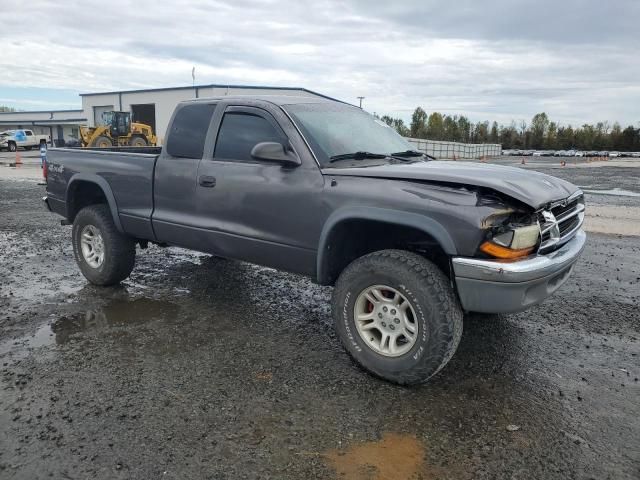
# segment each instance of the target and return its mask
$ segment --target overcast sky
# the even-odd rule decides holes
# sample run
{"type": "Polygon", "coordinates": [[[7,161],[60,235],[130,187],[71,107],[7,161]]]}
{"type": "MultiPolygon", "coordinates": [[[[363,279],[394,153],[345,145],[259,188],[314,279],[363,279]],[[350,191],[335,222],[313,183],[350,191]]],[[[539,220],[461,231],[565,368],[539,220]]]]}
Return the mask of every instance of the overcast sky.
{"type": "Polygon", "coordinates": [[[408,118],[415,107],[507,123],[531,118],[536,112],[546,111],[553,120],[575,124],[607,120],[640,126],[640,0],[462,0],[330,1],[231,0],[150,2],[132,10],[134,2],[115,0],[109,2],[34,0],[24,3],[4,0],[0,22],[0,103],[24,109],[70,108],[80,106],[79,92],[190,85],[192,65],[196,67],[196,82],[305,87],[355,104],[359,95],[365,96],[364,105],[368,111],[408,118]]]}

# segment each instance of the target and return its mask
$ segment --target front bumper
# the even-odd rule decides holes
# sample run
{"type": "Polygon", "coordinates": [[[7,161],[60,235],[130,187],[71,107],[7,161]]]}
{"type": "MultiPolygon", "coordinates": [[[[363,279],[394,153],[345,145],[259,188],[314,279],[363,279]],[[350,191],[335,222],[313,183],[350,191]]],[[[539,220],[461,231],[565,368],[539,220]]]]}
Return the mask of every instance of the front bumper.
{"type": "Polygon", "coordinates": [[[461,257],[454,257],[452,261],[456,284],[462,307],[467,311],[487,313],[509,313],[521,311],[540,303],[555,292],[569,277],[577,260],[584,249],[586,238],[584,231],[579,230],[573,238],[557,250],[545,255],[540,255],[520,261],[508,262],[461,257]]]}

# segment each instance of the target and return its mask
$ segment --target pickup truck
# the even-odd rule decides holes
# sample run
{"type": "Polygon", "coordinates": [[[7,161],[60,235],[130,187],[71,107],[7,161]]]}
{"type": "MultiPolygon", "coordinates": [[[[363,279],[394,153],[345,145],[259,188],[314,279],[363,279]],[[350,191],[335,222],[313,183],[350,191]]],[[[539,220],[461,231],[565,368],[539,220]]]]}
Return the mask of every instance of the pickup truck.
{"type": "Polygon", "coordinates": [[[37,135],[31,130],[7,130],[9,131],[0,132],[0,150],[5,149],[11,152],[15,152],[20,146],[26,150],[30,150],[35,147],[39,147],[43,144],[47,144],[51,138],[47,135],[37,135]]]}
{"type": "Polygon", "coordinates": [[[91,149],[53,149],[48,152],[47,207],[72,225],[73,253],[81,271],[92,284],[111,285],[126,279],[134,267],[137,246],[144,248],[150,243],[177,246],[309,276],[318,284],[334,286],[331,302],[336,332],[350,357],[378,377],[406,385],[426,382],[450,360],[461,338],[464,312],[504,313],[522,311],[543,301],[567,280],[585,245],[583,193],[564,180],[528,170],[470,162],[436,161],[415,150],[390,127],[357,107],[323,98],[270,96],[230,97],[191,100],[177,105],[162,148],[148,147],[136,154],[133,148],[91,149]]]}

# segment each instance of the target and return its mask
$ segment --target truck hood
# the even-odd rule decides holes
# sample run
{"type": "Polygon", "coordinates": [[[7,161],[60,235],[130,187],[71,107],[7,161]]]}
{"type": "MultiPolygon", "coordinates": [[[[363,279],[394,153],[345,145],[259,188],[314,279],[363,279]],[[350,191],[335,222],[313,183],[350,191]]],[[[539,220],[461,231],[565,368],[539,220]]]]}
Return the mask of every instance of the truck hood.
{"type": "Polygon", "coordinates": [[[402,164],[388,164],[376,166],[339,168],[323,168],[323,174],[334,176],[350,176],[449,183],[489,188],[520,201],[536,209],[540,208],[548,203],[566,198],[578,190],[576,186],[558,178],[537,172],[514,167],[468,162],[438,161],[431,161],[402,164]]]}

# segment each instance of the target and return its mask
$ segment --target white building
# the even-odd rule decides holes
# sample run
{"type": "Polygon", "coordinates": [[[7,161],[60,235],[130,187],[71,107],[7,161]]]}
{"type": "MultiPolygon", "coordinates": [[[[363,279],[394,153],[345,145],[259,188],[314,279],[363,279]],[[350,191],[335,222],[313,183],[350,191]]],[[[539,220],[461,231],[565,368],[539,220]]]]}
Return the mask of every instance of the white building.
{"type": "Polygon", "coordinates": [[[179,102],[188,99],[230,95],[288,95],[316,97],[324,95],[302,88],[225,85],[210,84],[193,86],[81,94],[82,110],[72,110],[17,112],[0,113],[0,131],[14,129],[31,129],[38,134],[49,134],[57,146],[74,139],[78,140],[78,126],[83,125],[95,126],[102,123],[102,114],[107,111],[127,111],[132,113],[132,121],[150,124],[161,145],[165,136],[171,114],[179,102]]]}
{"type": "Polygon", "coordinates": [[[59,145],[61,139],[68,140],[72,138],[78,138],[78,125],[87,125],[87,120],[83,110],[53,110],[49,111],[6,112],[0,113],[0,131],[16,129],[32,129],[34,133],[47,135],[59,145]]]}

